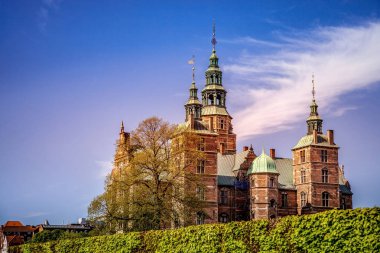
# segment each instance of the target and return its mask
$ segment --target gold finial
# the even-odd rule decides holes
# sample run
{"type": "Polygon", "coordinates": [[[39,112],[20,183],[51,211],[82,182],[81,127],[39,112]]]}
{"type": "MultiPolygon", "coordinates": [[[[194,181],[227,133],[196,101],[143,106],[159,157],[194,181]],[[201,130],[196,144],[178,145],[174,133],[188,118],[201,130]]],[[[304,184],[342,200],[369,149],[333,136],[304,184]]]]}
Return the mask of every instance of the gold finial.
{"type": "Polygon", "coordinates": [[[195,57],[193,54],[192,58],[188,61],[189,62],[187,63],[192,65],[192,82],[195,83],[195,57]]]}
{"type": "Polygon", "coordinates": [[[213,20],[213,27],[212,40],[211,40],[213,47],[213,51],[215,51],[215,47],[217,43],[215,31],[215,20],[213,20]]]}
{"type": "Polygon", "coordinates": [[[315,90],[315,86],[314,73],[312,75],[312,91],[313,101],[315,101],[315,92],[316,94],[315,90]]]}

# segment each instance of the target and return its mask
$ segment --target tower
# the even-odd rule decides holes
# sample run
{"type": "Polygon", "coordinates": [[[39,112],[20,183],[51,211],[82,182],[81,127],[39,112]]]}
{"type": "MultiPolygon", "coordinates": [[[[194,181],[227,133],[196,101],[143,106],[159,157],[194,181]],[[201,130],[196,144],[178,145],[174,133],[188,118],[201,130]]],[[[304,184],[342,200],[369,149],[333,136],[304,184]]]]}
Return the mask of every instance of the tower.
{"type": "Polygon", "coordinates": [[[339,148],[334,141],[334,134],[333,130],[328,130],[325,136],[322,131],[322,120],[318,113],[318,106],[315,99],[315,84],[313,75],[312,83],[313,87],[312,92],[313,98],[310,107],[310,114],[307,120],[307,135],[301,138],[297,144],[292,150],[293,158],[293,175],[294,185],[297,191],[297,205],[299,214],[310,213],[327,210],[333,208],[339,208],[339,173],[338,152],[339,148]]]}
{"type": "Polygon", "coordinates": [[[209,59],[209,66],[205,73],[206,83],[204,88],[202,91],[202,109],[201,113],[202,121],[209,125],[209,130],[218,134],[217,143],[217,149],[219,153],[226,154],[232,154],[236,153],[236,136],[233,132],[232,123],[232,118],[227,111],[226,106],[226,97],[227,93],[222,84],[222,72],[219,67],[219,59],[216,53],[216,45],[215,24],[213,24],[212,45],[212,53],[209,59]]]}
{"type": "Polygon", "coordinates": [[[278,189],[278,180],[279,172],[277,171],[275,162],[270,156],[266,155],[263,148],[262,154],[255,159],[247,173],[249,177],[250,187],[251,218],[251,219],[272,218],[276,218],[278,215],[277,209],[278,189]]]}
{"type": "Polygon", "coordinates": [[[198,99],[198,95],[197,94],[198,90],[195,83],[195,63],[193,58],[189,63],[193,64],[192,69],[192,82],[189,91],[190,94],[187,102],[185,105],[185,110],[186,114],[185,121],[187,121],[191,119],[199,120],[201,117],[201,111],[202,105],[198,99]]]}
{"type": "Polygon", "coordinates": [[[124,129],[124,124],[122,120],[120,129],[119,138],[116,143],[116,151],[114,157],[114,167],[112,173],[114,176],[116,172],[119,175],[121,175],[121,171],[124,166],[129,162],[130,150],[130,133],[125,132],[124,129]]]}

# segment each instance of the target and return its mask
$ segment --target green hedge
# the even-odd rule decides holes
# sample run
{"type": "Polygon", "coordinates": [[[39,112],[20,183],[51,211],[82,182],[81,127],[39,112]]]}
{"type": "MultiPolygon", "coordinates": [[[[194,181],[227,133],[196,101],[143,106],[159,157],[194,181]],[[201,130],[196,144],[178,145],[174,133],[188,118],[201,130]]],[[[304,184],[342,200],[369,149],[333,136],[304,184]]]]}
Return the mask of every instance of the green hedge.
{"type": "Polygon", "coordinates": [[[285,217],[275,221],[264,220],[244,222],[233,222],[226,224],[214,224],[198,226],[191,226],[184,228],[172,230],[139,232],[106,236],[101,236],[54,241],[46,243],[34,243],[12,248],[10,252],[20,251],[25,253],[34,252],[44,253],[53,252],[159,252],[205,252],[209,253],[226,252],[380,252],[380,207],[349,210],[334,210],[311,215],[285,217]]]}

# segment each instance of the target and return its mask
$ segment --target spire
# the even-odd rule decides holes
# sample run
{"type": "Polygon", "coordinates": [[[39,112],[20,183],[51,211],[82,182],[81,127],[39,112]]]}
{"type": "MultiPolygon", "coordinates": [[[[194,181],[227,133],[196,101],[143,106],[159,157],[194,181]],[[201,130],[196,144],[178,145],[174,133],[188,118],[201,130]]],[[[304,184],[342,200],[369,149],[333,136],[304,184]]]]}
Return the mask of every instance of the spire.
{"type": "Polygon", "coordinates": [[[122,120],[121,124],[121,128],[120,133],[124,133],[124,125],[122,120]]]}
{"type": "Polygon", "coordinates": [[[316,95],[315,86],[314,72],[312,75],[312,102],[310,106],[310,112],[309,116],[307,120],[308,130],[308,135],[312,134],[314,129],[315,130],[317,131],[317,133],[322,134],[322,124],[323,120],[320,117],[318,113],[318,106],[315,99],[315,93],[316,95]]]}
{"type": "Polygon", "coordinates": [[[190,92],[188,101],[185,105],[186,115],[186,121],[188,120],[191,114],[193,114],[195,119],[196,119],[200,118],[201,114],[201,110],[202,104],[199,102],[197,94],[198,89],[197,88],[195,82],[195,56],[193,55],[191,59],[187,63],[192,65],[192,82],[189,91],[190,92]]]}
{"type": "Polygon", "coordinates": [[[212,38],[211,42],[213,46],[213,52],[217,51],[215,49],[215,47],[217,43],[215,29],[215,20],[213,20],[213,29],[212,38]]]}

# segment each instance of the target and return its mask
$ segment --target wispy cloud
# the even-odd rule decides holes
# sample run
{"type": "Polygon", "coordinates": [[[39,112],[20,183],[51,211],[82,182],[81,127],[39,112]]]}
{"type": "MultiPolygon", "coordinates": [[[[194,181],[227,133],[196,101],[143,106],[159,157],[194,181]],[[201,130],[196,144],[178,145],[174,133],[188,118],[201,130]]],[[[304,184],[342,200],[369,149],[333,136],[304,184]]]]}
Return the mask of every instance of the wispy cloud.
{"type": "MultiPolygon", "coordinates": [[[[236,63],[225,66],[224,70],[232,76],[232,86],[236,87],[231,91],[231,101],[240,108],[235,115],[235,129],[239,136],[243,138],[254,135],[271,133],[291,128],[297,122],[306,117],[308,106],[311,100],[311,75],[315,72],[316,78],[317,102],[322,109],[322,114],[327,111],[342,94],[368,87],[380,81],[380,58],[378,54],[380,47],[380,22],[371,22],[361,26],[351,27],[323,27],[307,32],[282,35],[277,43],[268,43],[268,47],[276,44],[277,50],[269,50],[269,54],[252,55],[246,51],[237,59],[236,63]]],[[[338,116],[349,110],[354,110],[356,106],[350,105],[345,107],[336,109],[333,115],[338,116]]]]}
{"type": "Polygon", "coordinates": [[[46,216],[50,213],[47,212],[37,211],[33,212],[30,212],[23,216],[21,217],[24,218],[32,218],[46,216]]]}
{"type": "Polygon", "coordinates": [[[95,161],[95,162],[99,168],[99,171],[97,176],[100,178],[104,178],[111,172],[112,168],[113,165],[111,161],[95,161]]]}
{"type": "Polygon", "coordinates": [[[53,10],[57,10],[59,7],[59,6],[63,0],[43,0],[41,3],[41,5],[38,12],[38,26],[41,32],[45,32],[47,27],[50,15],[50,14],[53,10]]]}

